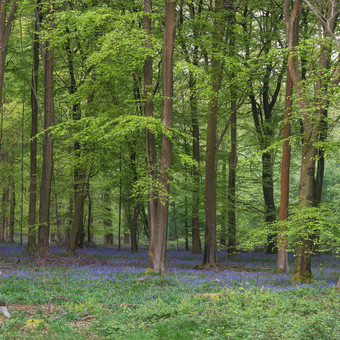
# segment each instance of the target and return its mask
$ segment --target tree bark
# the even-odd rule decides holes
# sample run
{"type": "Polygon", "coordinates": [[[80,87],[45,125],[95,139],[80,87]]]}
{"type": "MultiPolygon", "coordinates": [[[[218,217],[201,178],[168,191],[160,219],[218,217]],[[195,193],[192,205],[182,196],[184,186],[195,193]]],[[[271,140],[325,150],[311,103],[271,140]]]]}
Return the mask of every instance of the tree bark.
{"type": "Polygon", "coordinates": [[[0,242],[4,242],[5,240],[5,232],[7,228],[8,221],[7,212],[7,208],[9,196],[9,190],[7,186],[5,186],[3,187],[2,198],[2,204],[1,219],[0,238],[0,242]]]}
{"type": "MultiPolygon", "coordinates": [[[[145,41],[144,46],[148,56],[145,61],[143,69],[144,69],[144,95],[145,99],[144,110],[145,117],[153,117],[153,60],[151,51],[152,47],[152,29],[151,24],[152,4],[152,0],[144,0],[144,9],[143,26],[145,34],[145,41]]],[[[150,245],[152,242],[152,233],[151,226],[154,226],[156,222],[156,217],[157,203],[154,191],[153,183],[156,179],[156,148],[154,136],[148,129],[146,132],[146,156],[151,184],[149,189],[148,210],[148,224],[150,227],[150,245]]]]}
{"type": "MultiPolygon", "coordinates": [[[[2,99],[4,80],[5,67],[7,54],[7,49],[12,23],[14,19],[17,8],[17,1],[15,0],[13,1],[10,13],[9,13],[7,17],[7,12],[8,0],[1,0],[0,3],[0,111],[2,114],[3,107],[3,103],[2,99]]],[[[1,144],[0,147],[1,149],[1,144]]]]}
{"type": "Polygon", "coordinates": [[[208,111],[208,117],[206,151],[205,182],[205,242],[203,264],[205,265],[209,265],[217,263],[216,221],[216,157],[217,135],[218,98],[218,93],[220,89],[222,79],[222,75],[220,50],[220,46],[223,38],[224,20],[224,16],[222,15],[224,7],[224,0],[215,0],[215,10],[216,18],[214,24],[213,39],[213,54],[211,60],[211,84],[212,92],[209,100],[208,111]]]}
{"type": "MultiPolygon", "coordinates": [[[[291,152],[289,139],[291,135],[291,129],[290,120],[292,105],[293,85],[288,70],[287,77],[285,99],[285,111],[284,115],[283,138],[282,166],[281,171],[281,189],[280,212],[280,221],[285,221],[288,217],[289,195],[290,161],[291,152]]],[[[277,272],[283,272],[288,273],[290,270],[288,261],[287,244],[287,237],[285,233],[286,227],[281,227],[279,232],[278,247],[278,253],[277,272]]]]}
{"type": "MultiPolygon", "coordinates": [[[[16,203],[15,194],[15,185],[13,176],[11,174],[10,183],[10,208],[8,237],[8,241],[9,243],[13,243],[14,241],[14,235],[15,215],[15,207],[16,203]]],[[[13,173],[13,168],[11,172],[13,173]]],[[[11,165],[13,166],[13,162],[11,165]]]]}
{"type": "MultiPolygon", "coordinates": [[[[50,129],[54,124],[55,120],[54,115],[54,90],[53,73],[54,53],[50,41],[46,38],[43,48],[44,88],[44,104],[45,110],[44,125],[43,148],[43,155],[42,174],[40,190],[39,222],[38,245],[38,255],[43,258],[47,257],[49,249],[49,234],[50,212],[50,204],[51,186],[53,170],[53,142],[52,133],[50,129]]],[[[54,4],[51,0],[47,2],[46,18],[47,26],[49,31],[53,29],[53,20],[54,4]]]]}
{"type": "MultiPolygon", "coordinates": [[[[236,192],[236,178],[237,154],[237,120],[236,95],[237,97],[235,79],[235,73],[231,71],[230,82],[230,107],[231,111],[230,120],[231,131],[230,132],[231,148],[229,156],[229,165],[228,188],[228,193],[227,197],[228,201],[227,208],[228,206],[228,257],[235,255],[236,251],[236,202],[235,198],[236,192]]],[[[228,0],[227,3],[228,17],[227,15],[228,27],[227,34],[229,39],[230,53],[230,58],[235,58],[235,36],[234,27],[236,18],[234,9],[233,0],[228,0]]]]}
{"type": "MultiPolygon", "coordinates": [[[[323,117],[319,108],[325,108],[329,103],[329,87],[339,83],[340,77],[339,78],[340,71],[338,66],[332,78],[326,77],[324,73],[325,69],[322,60],[324,53],[320,56],[320,70],[319,79],[315,82],[313,108],[308,107],[308,102],[304,86],[301,80],[301,71],[295,51],[299,35],[299,24],[302,7],[302,0],[295,0],[291,15],[289,11],[289,1],[285,0],[284,7],[286,30],[289,52],[288,67],[297,95],[297,100],[300,113],[303,130],[302,135],[302,154],[299,193],[299,209],[304,210],[302,209],[314,206],[315,158],[317,152],[315,144],[317,142],[323,117]]],[[[313,249],[313,236],[311,231],[306,227],[304,231],[304,235],[301,235],[297,241],[292,282],[311,282],[313,278],[311,270],[311,256],[313,249]]],[[[329,2],[328,18],[331,30],[334,30],[337,11],[333,11],[338,7],[338,1],[329,2]]],[[[323,52],[330,53],[329,46],[323,52]]],[[[299,222],[303,225],[304,221],[299,222]]]]}
{"type": "MultiPolygon", "coordinates": [[[[157,203],[156,219],[153,225],[151,220],[151,234],[149,252],[149,267],[158,273],[166,273],[166,249],[167,237],[168,209],[169,201],[168,196],[170,187],[169,184],[170,176],[169,172],[171,167],[172,149],[171,140],[163,133],[162,137],[160,159],[160,172],[158,177],[161,193],[158,194],[157,203]]],[[[176,24],[175,17],[175,10],[176,2],[172,0],[165,0],[165,17],[164,40],[163,63],[162,67],[163,81],[163,88],[162,123],[165,128],[170,130],[172,127],[172,113],[173,91],[173,57],[175,33],[176,24]]]]}
{"type": "Polygon", "coordinates": [[[33,60],[32,73],[31,96],[31,128],[30,151],[30,184],[29,191],[30,195],[29,200],[29,214],[28,219],[29,219],[27,251],[30,253],[36,252],[36,235],[35,231],[36,219],[36,206],[37,174],[37,141],[36,137],[38,130],[38,110],[39,110],[37,94],[38,88],[39,53],[39,43],[38,24],[36,19],[35,25],[35,29],[33,39],[33,60]]]}

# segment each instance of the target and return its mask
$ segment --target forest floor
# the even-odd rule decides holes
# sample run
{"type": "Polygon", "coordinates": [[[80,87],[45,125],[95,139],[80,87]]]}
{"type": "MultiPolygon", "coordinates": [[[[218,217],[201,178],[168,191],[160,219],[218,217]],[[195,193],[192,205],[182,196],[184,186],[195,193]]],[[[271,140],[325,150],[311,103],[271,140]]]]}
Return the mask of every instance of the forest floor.
{"type": "Polygon", "coordinates": [[[0,315],[0,339],[22,338],[32,339],[163,339],[340,339],[340,293],[334,289],[340,274],[340,259],[333,255],[314,255],[312,262],[315,281],[309,285],[297,285],[290,282],[290,274],[275,274],[276,256],[259,253],[241,253],[231,260],[227,260],[225,253],[219,253],[219,266],[204,270],[200,265],[203,255],[194,255],[189,252],[170,250],[167,255],[169,271],[167,275],[156,275],[146,271],[147,253],[145,249],[133,254],[127,249],[104,248],[100,247],[78,250],[74,256],[67,255],[64,248],[51,248],[49,259],[41,260],[25,254],[25,248],[15,245],[0,244],[0,306],[6,306],[10,314],[9,318],[0,315]]]}

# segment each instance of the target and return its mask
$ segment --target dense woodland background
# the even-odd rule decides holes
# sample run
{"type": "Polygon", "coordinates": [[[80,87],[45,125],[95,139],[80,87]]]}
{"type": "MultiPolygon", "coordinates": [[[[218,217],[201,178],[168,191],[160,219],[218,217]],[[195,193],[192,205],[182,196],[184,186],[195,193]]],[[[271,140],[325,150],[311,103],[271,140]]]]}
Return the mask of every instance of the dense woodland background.
{"type": "Polygon", "coordinates": [[[158,272],[166,271],[166,241],[196,253],[203,253],[203,263],[208,266],[217,262],[216,249],[226,250],[231,257],[236,251],[267,248],[268,254],[279,251],[278,271],[289,271],[286,250],[296,253],[293,281],[311,281],[310,261],[312,252],[339,250],[340,155],[339,148],[339,33],[337,0],[283,1],[254,0],[112,1],[78,0],[18,1],[0,0],[1,191],[2,197],[0,241],[13,242],[16,237],[27,244],[27,250],[42,257],[48,256],[49,241],[66,245],[70,254],[78,247],[88,246],[100,237],[121,248],[123,233],[131,235],[131,251],[138,252],[138,242],[149,245],[149,267],[158,272]]]}

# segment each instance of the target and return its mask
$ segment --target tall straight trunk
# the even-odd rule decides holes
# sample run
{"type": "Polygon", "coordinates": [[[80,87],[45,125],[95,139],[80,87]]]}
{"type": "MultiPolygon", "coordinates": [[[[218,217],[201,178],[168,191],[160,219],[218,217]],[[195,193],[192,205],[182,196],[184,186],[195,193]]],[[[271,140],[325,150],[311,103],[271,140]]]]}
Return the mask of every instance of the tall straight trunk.
{"type": "MultiPolygon", "coordinates": [[[[200,194],[200,154],[199,145],[200,141],[199,134],[199,126],[197,108],[197,86],[195,78],[191,71],[190,73],[189,85],[190,89],[190,106],[192,125],[192,129],[193,143],[192,147],[193,151],[193,159],[197,162],[193,166],[193,180],[192,203],[192,254],[201,254],[202,251],[201,246],[199,223],[200,194]]],[[[194,60],[195,66],[198,66],[198,61],[195,53],[194,60]]]]}
{"type": "MultiPolygon", "coordinates": [[[[228,210],[227,205],[227,194],[226,190],[222,190],[221,200],[222,204],[221,218],[220,222],[221,226],[220,235],[220,246],[224,249],[225,249],[227,242],[226,243],[227,229],[227,214],[228,210]]],[[[228,185],[227,184],[227,161],[226,157],[223,157],[222,159],[221,180],[222,186],[223,188],[228,185]]]]}
{"type": "Polygon", "coordinates": [[[185,250],[188,251],[189,249],[189,230],[188,221],[188,198],[186,192],[185,194],[184,201],[185,219],[185,226],[184,224],[185,232],[185,250]]]}
{"type": "MultiPolygon", "coordinates": [[[[43,258],[47,257],[49,249],[49,234],[50,212],[50,204],[51,186],[53,170],[53,142],[52,133],[50,129],[54,124],[55,120],[54,113],[54,89],[53,74],[54,54],[50,42],[47,38],[44,43],[43,55],[44,81],[44,106],[45,110],[44,123],[43,150],[43,156],[42,173],[40,189],[39,223],[38,244],[38,255],[43,258]]],[[[49,31],[53,29],[53,18],[54,4],[52,0],[47,2],[46,18],[47,26],[49,31]]]]}
{"type": "Polygon", "coordinates": [[[337,284],[336,287],[337,290],[340,290],[340,276],[337,284]]]}
{"type": "MultiPolygon", "coordinates": [[[[161,144],[159,180],[160,192],[165,194],[158,194],[157,200],[156,213],[156,219],[154,224],[150,223],[151,234],[149,252],[149,265],[155,272],[160,273],[166,272],[166,249],[167,237],[168,209],[169,201],[168,196],[170,188],[169,184],[172,153],[172,147],[170,139],[163,134],[161,144]]],[[[175,33],[176,24],[175,17],[175,10],[176,2],[172,0],[165,0],[165,18],[163,62],[162,68],[163,80],[163,92],[162,115],[162,125],[167,129],[172,129],[172,114],[173,92],[173,57],[175,33]]]]}
{"type": "MultiPolygon", "coordinates": [[[[72,227],[71,228],[68,241],[67,251],[69,254],[73,254],[77,245],[77,235],[79,240],[78,233],[82,231],[80,226],[83,225],[83,217],[86,183],[85,185],[86,178],[86,174],[82,173],[77,175],[78,183],[75,183],[76,188],[75,197],[75,201],[73,213],[72,227]]],[[[83,234],[79,237],[83,239],[83,234]]]]}
{"type": "Polygon", "coordinates": [[[92,197],[90,193],[90,183],[88,180],[86,190],[87,191],[88,203],[88,208],[87,227],[87,241],[88,245],[92,244],[92,240],[91,225],[93,221],[92,210],[92,197]]]}
{"type": "MultiPolygon", "coordinates": [[[[201,248],[199,216],[200,204],[200,152],[199,148],[200,144],[199,123],[198,118],[198,108],[197,83],[194,72],[191,70],[189,71],[190,107],[193,142],[192,140],[192,156],[194,161],[196,162],[193,166],[193,176],[192,199],[192,254],[201,254],[202,250],[201,248]]],[[[190,64],[197,68],[199,64],[199,46],[195,45],[189,50],[184,39],[180,37],[180,41],[183,51],[185,51],[185,58],[187,63],[190,64]]],[[[197,19],[194,1],[189,4],[190,17],[193,22],[197,19]]],[[[194,23],[193,28],[194,40],[199,39],[200,33],[200,29],[198,25],[194,23]]],[[[202,10],[203,2],[204,1],[200,0],[197,5],[198,6],[197,13],[200,14],[202,10]]],[[[180,21],[183,25],[183,12],[181,10],[180,21]]]]}
{"type": "Polygon", "coordinates": [[[203,264],[206,265],[217,263],[216,221],[216,156],[217,134],[218,99],[218,93],[220,89],[222,77],[221,57],[217,54],[221,51],[220,45],[222,41],[223,37],[224,19],[222,15],[224,0],[215,0],[215,10],[216,18],[214,24],[214,30],[212,39],[213,43],[213,52],[211,60],[211,81],[212,93],[209,100],[208,111],[208,117],[206,151],[205,182],[205,242],[203,264]]]}
{"type": "Polygon", "coordinates": [[[228,251],[228,257],[235,255],[236,251],[236,199],[235,201],[236,193],[236,177],[237,155],[237,120],[236,103],[236,99],[232,97],[236,95],[235,91],[231,91],[232,96],[231,103],[231,112],[232,110],[231,119],[231,149],[229,159],[229,165],[228,188],[228,251]]]}
{"type": "MultiPolygon", "coordinates": [[[[299,192],[299,209],[301,210],[314,206],[315,158],[317,151],[315,144],[318,140],[319,135],[323,118],[322,112],[319,108],[325,108],[329,103],[329,94],[340,81],[340,65],[331,76],[326,76],[327,62],[331,52],[329,45],[322,52],[319,59],[320,72],[314,87],[314,96],[312,107],[308,107],[308,102],[305,88],[301,80],[301,69],[295,51],[298,42],[300,17],[302,9],[302,0],[295,0],[293,9],[290,14],[289,8],[290,2],[285,0],[284,6],[286,33],[289,50],[288,67],[297,95],[298,106],[300,111],[302,127],[302,153],[299,192]]],[[[305,226],[303,235],[299,235],[296,245],[296,250],[292,280],[294,282],[301,282],[310,283],[313,277],[311,270],[311,256],[313,249],[313,232],[305,226]]],[[[337,14],[338,1],[329,2],[327,25],[327,31],[325,28],[324,38],[331,37],[331,32],[334,36],[334,30],[337,14]]],[[[303,219],[299,222],[303,225],[303,219]]]]}
{"type": "MultiPolygon", "coordinates": [[[[235,199],[236,189],[236,178],[237,154],[237,119],[236,96],[237,96],[235,84],[235,73],[231,71],[230,88],[230,101],[231,117],[230,121],[231,129],[230,133],[231,143],[231,148],[229,158],[228,194],[228,205],[227,203],[228,211],[228,257],[233,256],[236,252],[236,203],[235,199]]],[[[233,5],[233,0],[227,0],[228,18],[228,28],[227,32],[229,40],[230,52],[231,59],[235,57],[235,34],[234,30],[235,20],[235,11],[233,5]]]]}
{"type": "Polygon", "coordinates": [[[118,228],[118,249],[121,249],[121,224],[122,206],[122,152],[120,152],[120,170],[119,191],[119,205],[118,228]]]}
{"type": "MultiPolygon", "coordinates": [[[[280,221],[285,221],[288,217],[289,194],[290,170],[290,158],[291,154],[290,143],[289,139],[291,135],[291,130],[290,119],[292,108],[292,104],[293,86],[290,75],[288,70],[287,77],[285,99],[285,111],[284,115],[283,138],[282,166],[281,171],[281,189],[280,212],[280,221]]],[[[287,239],[285,227],[281,227],[279,232],[278,247],[278,253],[277,272],[283,272],[288,273],[290,270],[288,261],[287,244],[287,239]]]]}
{"type": "MultiPolygon", "coordinates": [[[[133,213],[130,226],[131,244],[131,252],[135,253],[138,252],[138,242],[137,235],[138,219],[140,210],[140,206],[139,197],[137,197],[133,211],[133,213]]],[[[137,172],[136,159],[136,153],[134,150],[130,152],[130,162],[133,174],[133,178],[135,184],[136,183],[138,178],[137,172]]]]}
{"type": "Polygon", "coordinates": [[[7,208],[9,196],[9,188],[6,186],[3,187],[2,196],[2,205],[1,218],[0,237],[0,242],[4,242],[5,240],[5,233],[7,226],[8,221],[7,212],[8,209],[7,208]]]}
{"type": "MultiPolygon", "coordinates": [[[[145,34],[145,42],[144,46],[148,56],[145,61],[144,66],[144,95],[145,99],[144,103],[144,113],[146,117],[152,117],[153,115],[153,60],[151,52],[152,44],[152,29],[151,24],[152,4],[152,0],[144,0],[144,9],[143,26],[145,34]]],[[[154,136],[148,129],[146,132],[146,155],[149,173],[152,182],[156,180],[156,148],[154,136]]],[[[156,222],[156,217],[157,203],[152,183],[149,189],[148,208],[148,226],[154,226],[156,222]]],[[[150,227],[150,244],[152,241],[152,233],[150,227]]],[[[149,267],[153,264],[149,263],[149,267]]]]}
{"type": "MultiPolygon", "coordinates": [[[[10,12],[7,17],[7,12],[8,0],[0,0],[0,109],[1,115],[3,110],[3,103],[2,99],[4,80],[5,69],[7,53],[7,49],[12,23],[14,19],[17,8],[17,1],[15,0],[13,1],[12,6],[10,12]]],[[[1,149],[1,144],[0,147],[1,149]]]]}
{"type": "Polygon", "coordinates": [[[13,243],[14,241],[14,235],[15,215],[15,207],[16,203],[15,194],[15,185],[13,176],[11,176],[10,185],[10,207],[9,224],[8,237],[8,241],[9,243],[13,243]]]}
{"type": "Polygon", "coordinates": [[[32,73],[31,96],[31,128],[30,151],[30,183],[29,190],[30,196],[29,198],[28,235],[27,252],[32,253],[36,251],[36,236],[35,232],[36,216],[36,206],[37,174],[37,141],[36,137],[38,129],[38,100],[37,96],[38,86],[39,54],[39,42],[38,25],[36,20],[35,29],[33,37],[33,60],[32,73]]]}
{"type": "MultiPolygon", "coordinates": [[[[75,141],[74,145],[75,161],[73,172],[74,180],[74,196],[75,198],[74,213],[70,235],[69,242],[67,249],[68,253],[74,253],[76,246],[83,247],[84,237],[84,225],[83,221],[84,209],[84,202],[86,194],[86,170],[85,166],[81,160],[81,147],[79,142],[75,141]]],[[[66,48],[68,63],[68,70],[70,78],[69,93],[71,96],[75,94],[77,90],[77,85],[74,71],[73,52],[71,49],[71,43],[69,38],[67,41],[66,48]]],[[[72,117],[75,122],[81,119],[80,103],[74,103],[72,109],[72,117]]],[[[93,98],[92,92],[88,98],[88,102],[91,102],[93,98]]]]}

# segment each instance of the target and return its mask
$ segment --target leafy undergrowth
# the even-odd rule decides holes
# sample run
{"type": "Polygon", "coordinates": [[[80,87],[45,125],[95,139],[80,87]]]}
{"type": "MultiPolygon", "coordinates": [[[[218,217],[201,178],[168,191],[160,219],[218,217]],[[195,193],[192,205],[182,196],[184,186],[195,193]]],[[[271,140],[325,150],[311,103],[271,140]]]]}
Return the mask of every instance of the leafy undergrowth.
{"type": "Polygon", "coordinates": [[[256,253],[240,254],[227,263],[224,254],[219,254],[220,266],[203,271],[200,266],[201,256],[193,255],[188,252],[169,252],[169,273],[165,275],[146,274],[147,252],[143,250],[137,254],[132,254],[127,250],[118,251],[111,248],[91,248],[77,252],[74,257],[66,256],[63,249],[52,249],[50,258],[45,261],[29,257],[22,247],[9,247],[3,244],[0,248],[1,260],[0,302],[5,302],[11,315],[10,319],[0,318],[0,339],[25,338],[40,339],[53,338],[76,339],[90,338],[99,339],[215,339],[338,339],[340,332],[340,294],[334,288],[340,273],[340,262],[335,256],[325,255],[313,258],[315,282],[310,285],[293,285],[289,275],[274,273],[276,256],[256,253]]]}

